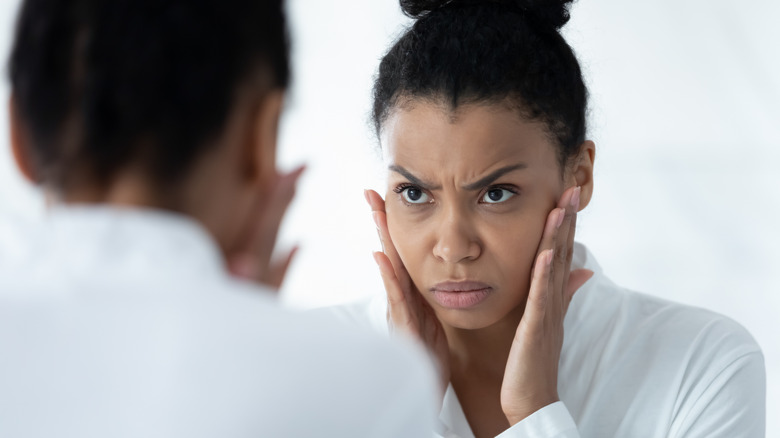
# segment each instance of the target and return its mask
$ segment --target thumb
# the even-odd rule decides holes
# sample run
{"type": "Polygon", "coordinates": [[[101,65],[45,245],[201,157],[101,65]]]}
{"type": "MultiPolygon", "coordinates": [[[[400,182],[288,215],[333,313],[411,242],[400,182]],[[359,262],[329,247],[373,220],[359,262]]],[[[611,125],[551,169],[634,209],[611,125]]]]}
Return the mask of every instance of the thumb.
{"type": "Polygon", "coordinates": [[[578,269],[570,272],[568,281],[567,286],[566,296],[567,302],[570,302],[577,290],[585,284],[588,280],[594,276],[594,272],[590,270],[586,269],[578,269]]]}
{"type": "Polygon", "coordinates": [[[299,249],[299,246],[294,246],[285,256],[271,265],[268,272],[267,278],[260,279],[266,284],[276,290],[280,289],[292,262],[299,249]]]}

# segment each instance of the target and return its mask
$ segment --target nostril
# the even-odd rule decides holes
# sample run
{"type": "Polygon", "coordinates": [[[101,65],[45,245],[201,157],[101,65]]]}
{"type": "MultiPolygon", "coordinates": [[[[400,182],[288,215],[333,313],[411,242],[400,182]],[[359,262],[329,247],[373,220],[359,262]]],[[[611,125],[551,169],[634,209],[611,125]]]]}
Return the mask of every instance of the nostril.
{"type": "Polygon", "coordinates": [[[481,253],[481,246],[473,239],[461,237],[459,240],[442,240],[441,238],[433,248],[434,256],[442,261],[450,263],[456,263],[467,260],[473,260],[479,257],[481,253]]]}

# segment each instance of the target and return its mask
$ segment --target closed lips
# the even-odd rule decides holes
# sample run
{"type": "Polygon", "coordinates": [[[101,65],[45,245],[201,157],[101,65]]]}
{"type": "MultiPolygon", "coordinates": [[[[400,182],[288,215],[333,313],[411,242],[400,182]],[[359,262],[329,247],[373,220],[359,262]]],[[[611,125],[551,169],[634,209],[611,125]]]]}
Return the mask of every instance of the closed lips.
{"type": "Polygon", "coordinates": [[[477,305],[487,298],[492,290],[492,286],[479,282],[466,281],[462,282],[446,282],[440,283],[431,288],[432,296],[439,305],[446,308],[455,309],[466,309],[477,305]]]}
{"type": "Polygon", "coordinates": [[[481,290],[490,289],[491,287],[485,283],[469,281],[455,282],[445,282],[439,283],[432,287],[430,291],[437,292],[445,292],[449,293],[483,291],[481,290]]]}

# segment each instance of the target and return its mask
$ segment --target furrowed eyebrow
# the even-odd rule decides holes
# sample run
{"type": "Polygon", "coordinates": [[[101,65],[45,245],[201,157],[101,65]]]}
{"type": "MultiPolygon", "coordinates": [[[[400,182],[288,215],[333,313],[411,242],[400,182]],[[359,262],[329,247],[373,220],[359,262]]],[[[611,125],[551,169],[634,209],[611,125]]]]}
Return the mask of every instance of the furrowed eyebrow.
{"type": "Polygon", "coordinates": [[[507,166],[496,170],[488,175],[472,183],[467,184],[463,186],[464,189],[469,190],[478,190],[489,185],[502,176],[510,172],[527,168],[527,165],[523,163],[507,166]]]}
{"type": "Polygon", "coordinates": [[[390,170],[400,174],[410,181],[413,184],[423,189],[428,190],[437,190],[441,188],[439,185],[435,187],[431,184],[426,182],[415,176],[410,172],[406,169],[401,166],[397,165],[391,165],[387,168],[390,170]]]}

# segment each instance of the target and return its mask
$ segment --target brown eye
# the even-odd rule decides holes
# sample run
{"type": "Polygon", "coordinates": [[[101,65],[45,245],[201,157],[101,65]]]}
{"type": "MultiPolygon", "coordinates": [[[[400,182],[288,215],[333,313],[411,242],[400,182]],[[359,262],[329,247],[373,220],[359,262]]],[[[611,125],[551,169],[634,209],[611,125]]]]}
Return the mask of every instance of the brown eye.
{"type": "Polygon", "coordinates": [[[511,198],[515,194],[509,190],[501,188],[494,188],[487,191],[482,198],[482,202],[494,204],[503,202],[511,198]]]}
{"type": "Polygon", "coordinates": [[[429,202],[429,196],[423,192],[420,188],[416,187],[406,187],[401,193],[405,201],[414,204],[423,204],[429,202]]]}

